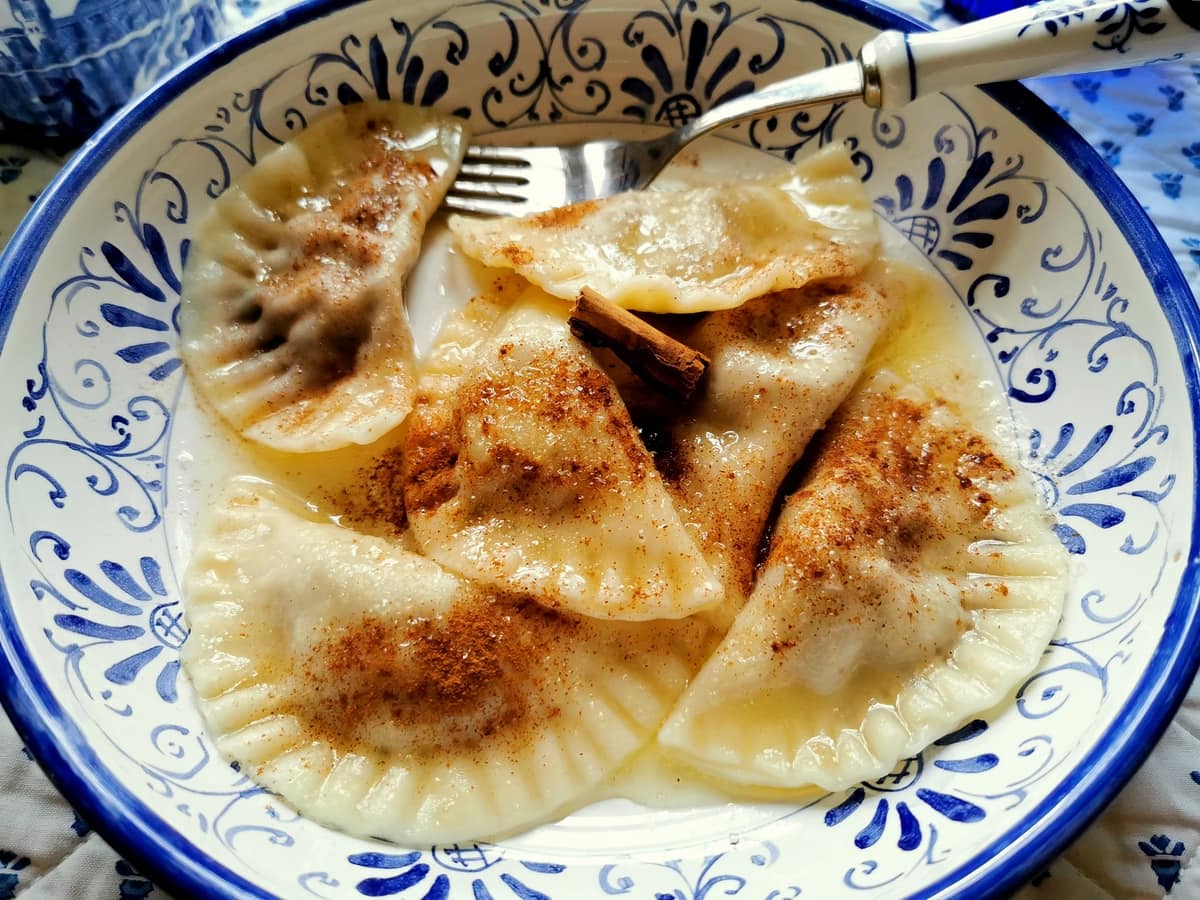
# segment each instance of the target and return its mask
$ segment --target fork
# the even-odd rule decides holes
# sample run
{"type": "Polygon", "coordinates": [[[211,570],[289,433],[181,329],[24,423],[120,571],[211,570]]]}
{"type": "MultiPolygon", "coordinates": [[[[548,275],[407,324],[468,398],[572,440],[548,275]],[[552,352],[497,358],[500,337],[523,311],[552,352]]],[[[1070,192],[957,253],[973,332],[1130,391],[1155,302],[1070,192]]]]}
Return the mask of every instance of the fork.
{"type": "Polygon", "coordinates": [[[715,107],[680,128],[649,140],[595,140],[568,146],[471,146],[443,205],[451,210],[478,215],[523,215],[648,186],[683,147],[704,134],[747,119],[858,99],[873,108],[895,108],[926,94],[950,88],[1047,74],[1091,72],[1175,59],[1187,53],[1200,53],[1200,0],[1050,0],[942,31],[912,34],[886,30],[862,46],[857,59],[781,81],[715,107]]]}

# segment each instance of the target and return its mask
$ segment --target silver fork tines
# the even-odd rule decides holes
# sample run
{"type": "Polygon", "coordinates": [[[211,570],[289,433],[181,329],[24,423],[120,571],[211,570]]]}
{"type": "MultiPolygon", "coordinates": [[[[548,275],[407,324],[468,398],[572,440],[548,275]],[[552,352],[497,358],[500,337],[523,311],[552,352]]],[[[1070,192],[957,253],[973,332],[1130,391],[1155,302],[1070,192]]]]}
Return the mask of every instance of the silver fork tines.
{"type": "Polygon", "coordinates": [[[516,154],[516,148],[478,147],[469,147],[459,172],[459,177],[469,181],[476,181],[525,184],[529,182],[527,171],[531,166],[530,160],[516,154]]]}
{"type": "Polygon", "coordinates": [[[472,146],[468,150],[455,182],[448,193],[443,205],[453,211],[484,215],[520,215],[550,208],[561,203],[565,187],[562,152],[556,147],[532,147],[528,148],[472,146]]]}
{"type": "Polygon", "coordinates": [[[486,215],[523,215],[647,186],[685,143],[720,126],[780,109],[795,109],[861,97],[864,83],[858,62],[847,62],[791,79],[718,106],[683,127],[650,140],[597,140],[569,146],[509,147],[470,146],[463,165],[443,205],[454,211],[486,215]]]}

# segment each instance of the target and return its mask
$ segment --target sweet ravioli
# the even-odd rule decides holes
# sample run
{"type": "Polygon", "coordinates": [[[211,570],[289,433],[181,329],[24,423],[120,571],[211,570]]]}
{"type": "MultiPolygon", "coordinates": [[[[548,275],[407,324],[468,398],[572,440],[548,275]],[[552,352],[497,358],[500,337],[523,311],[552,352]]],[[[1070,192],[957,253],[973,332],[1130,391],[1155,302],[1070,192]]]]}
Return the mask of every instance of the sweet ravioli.
{"type": "Polygon", "coordinates": [[[832,791],[880,777],[970,716],[997,704],[1037,663],[1058,622],[1066,584],[1066,555],[1051,531],[1029,481],[997,444],[963,424],[948,406],[884,372],[856,392],[830,424],[801,488],[786,501],[755,589],[724,640],[692,684],[659,735],[662,743],[697,767],[731,781],[773,787],[817,785],[832,791]]]}
{"type": "Polygon", "coordinates": [[[318,451],[371,442],[400,423],[410,411],[415,378],[412,337],[404,307],[403,280],[419,255],[425,224],[439,205],[465,151],[464,126],[449,116],[399,104],[368,103],[339,109],[268,155],[225,191],[198,227],[189,253],[181,309],[182,355],[197,393],[236,430],[251,439],[285,451],[318,451]]]}
{"type": "Polygon", "coordinates": [[[609,623],[548,609],[529,598],[474,585],[392,542],[310,518],[302,505],[289,503],[262,482],[241,480],[215,503],[184,580],[191,634],[182,655],[210,733],[220,751],[261,784],[282,794],[304,814],[355,834],[386,838],[412,846],[500,834],[541,820],[605,780],[626,758],[649,740],[714,641],[699,622],[609,623]]]}
{"type": "Polygon", "coordinates": [[[457,573],[497,588],[529,594],[548,606],[604,619],[676,619],[716,605],[722,598],[722,588],[676,511],[666,487],[612,380],[568,330],[565,305],[533,288],[501,315],[471,307],[440,337],[426,364],[405,445],[405,501],[411,527],[424,553],[457,573]]]}
{"type": "Polygon", "coordinates": [[[822,278],[853,277],[874,258],[878,242],[876,219],[847,151],[833,145],[801,163],[763,178],[682,190],[635,191],[516,219],[476,219],[454,216],[449,224],[466,253],[487,265],[514,270],[555,296],[573,300],[586,285],[617,304],[632,309],[669,313],[687,313],[730,308],[773,291],[799,287],[822,278]]]}
{"type": "Polygon", "coordinates": [[[259,479],[235,479],[208,509],[182,586],[192,634],[181,655],[217,749],[309,817],[348,831],[417,846],[510,834],[578,805],[653,739],[694,766],[736,784],[837,789],[881,776],[969,717],[997,704],[1036,664],[1057,623],[1065,589],[1065,555],[1007,445],[968,426],[948,403],[880,369],[879,345],[913,292],[915,273],[876,260],[876,222],[846,151],[838,146],[760,180],[623,195],[526,219],[450,222],[466,252],[491,267],[490,289],[448,317],[417,375],[401,287],[464,148],[461,126],[435,113],[385,103],[339,110],[266,158],[219,200],[194,241],[182,306],[183,354],[198,394],[241,434],[284,451],[321,451],[360,442],[378,463],[361,488],[371,513],[332,497],[336,518],[259,479]],[[638,383],[628,368],[571,336],[566,303],[585,285],[632,309],[692,313],[663,325],[712,361],[693,400],[679,404],[638,383]],[[781,483],[803,455],[803,482],[783,504],[765,562],[755,565],[781,483]]]}
{"type": "Polygon", "coordinates": [[[686,407],[665,419],[670,423],[659,455],[660,467],[684,520],[692,526],[698,542],[726,589],[725,614],[735,612],[749,593],[764,532],[779,487],[812,438],[842,402],[860,376],[869,354],[889,323],[895,321],[906,294],[904,274],[880,267],[873,279],[825,282],[752,300],[734,309],[710,313],[682,336],[686,343],[707,354],[712,360],[701,389],[686,407]]]}

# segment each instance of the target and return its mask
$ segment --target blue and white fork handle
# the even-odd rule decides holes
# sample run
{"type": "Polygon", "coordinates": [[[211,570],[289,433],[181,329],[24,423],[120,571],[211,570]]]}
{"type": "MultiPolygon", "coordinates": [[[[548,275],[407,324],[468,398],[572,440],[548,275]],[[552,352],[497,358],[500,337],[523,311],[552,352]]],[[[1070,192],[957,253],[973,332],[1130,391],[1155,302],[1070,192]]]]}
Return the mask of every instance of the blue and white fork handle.
{"type": "Polygon", "coordinates": [[[1200,58],[1200,0],[1050,0],[942,31],[910,34],[886,30],[863,46],[859,57],[863,80],[862,97],[869,106],[888,108],[900,106],[924,94],[952,88],[1055,73],[1081,73],[1129,67],[1187,57],[1200,58]]]}

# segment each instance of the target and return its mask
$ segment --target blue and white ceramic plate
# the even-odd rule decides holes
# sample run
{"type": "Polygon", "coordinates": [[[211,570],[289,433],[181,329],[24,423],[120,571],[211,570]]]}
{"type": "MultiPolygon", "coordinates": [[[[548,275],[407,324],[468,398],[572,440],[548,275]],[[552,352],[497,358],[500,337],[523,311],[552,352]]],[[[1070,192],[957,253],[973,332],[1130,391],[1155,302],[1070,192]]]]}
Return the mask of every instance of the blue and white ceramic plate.
{"type": "Polygon", "coordinates": [[[179,278],[194,221],[235,176],[331,105],[373,95],[436,105],[465,115],[478,135],[518,126],[549,142],[572,123],[664,125],[774,79],[845,59],[880,26],[918,27],[859,0],[489,0],[392,3],[315,0],[211,51],[132,107],[74,158],[14,240],[0,270],[0,395],[4,468],[3,613],[0,624],[5,703],[32,750],[89,822],[167,888],[181,895],[458,898],[705,897],[980,895],[1008,890],[1030,877],[1106,803],[1149,751],[1190,682],[1197,664],[1196,474],[1197,313],[1182,277],[1146,217],[1107,167],[1051,112],[1019,88],[965,89],[886,115],[851,106],[759,122],[730,136],[762,152],[789,157],[831,141],[848,141],[880,218],[923,252],[961,299],[1020,421],[1076,566],[1061,628],[1040,666],[1005,707],[968,724],[878,781],[796,806],[724,804],[655,811],[612,800],[501,843],[406,848],[344,836],[304,820],[213,755],[177,660],[186,633],[178,589],[188,522],[172,478],[192,416],[177,351],[179,278]]]}

